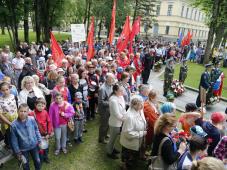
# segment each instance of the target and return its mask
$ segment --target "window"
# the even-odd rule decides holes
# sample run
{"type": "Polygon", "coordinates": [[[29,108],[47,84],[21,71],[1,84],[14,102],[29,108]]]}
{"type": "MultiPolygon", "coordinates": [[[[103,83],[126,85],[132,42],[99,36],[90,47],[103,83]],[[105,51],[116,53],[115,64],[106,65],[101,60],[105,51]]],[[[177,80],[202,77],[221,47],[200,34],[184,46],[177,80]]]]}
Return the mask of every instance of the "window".
{"type": "Polygon", "coordinates": [[[181,15],[182,18],[183,16],[184,10],[184,6],[182,6],[181,15]]]}
{"type": "Polygon", "coordinates": [[[167,16],[171,16],[172,15],[172,11],[173,5],[168,5],[168,7],[167,16]]]}
{"type": "Polygon", "coordinates": [[[168,35],[169,33],[170,26],[166,26],[165,34],[168,35]]]}
{"type": "Polygon", "coordinates": [[[195,11],[194,20],[196,20],[197,14],[197,10],[195,11]]]}
{"type": "Polygon", "coordinates": [[[193,14],[194,10],[193,8],[191,11],[190,19],[192,19],[193,14]]]}
{"type": "Polygon", "coordinates": [[[160,14],[160,5],[157,5],[156,14],[158,17],[160,14]]]}
{"type": "Polygon", "coordinates": [[[188,18],[188,16],[189,8],[187,8],[186,12],[186,16],[184,17],[188,18]]]}
{"type": "Polygon", "coordinates": [[[198,21],[200,21],[200,17],[201,13],[199,11],[198,17],[198,21]]]}

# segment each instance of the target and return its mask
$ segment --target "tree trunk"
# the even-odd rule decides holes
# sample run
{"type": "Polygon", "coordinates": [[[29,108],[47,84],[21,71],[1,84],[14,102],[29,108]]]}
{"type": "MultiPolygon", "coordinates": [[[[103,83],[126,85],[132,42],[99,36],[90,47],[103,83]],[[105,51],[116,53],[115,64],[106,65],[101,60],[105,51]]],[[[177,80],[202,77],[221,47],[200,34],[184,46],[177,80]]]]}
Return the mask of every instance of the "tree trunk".
{"type": "Polygon", "coordinates": [[[50,29],[49,18],[50,20],[49,11],[49,1],[47,0],[43,2],[45,2],[43,5],[43,9],[44,7],[43,12],[43,16],[42,20],[43,20],[44,36],[44,40],[45,42],[49,42],[50,38],[50,29]]]}
{"type": "Polygon", "coordinates": [[[3,24],[1,27],[1,34],[4,35],[5,35],[5,26],[3,24]]]}
{"type": "Polygon", "coordinates": [[[99,28],[98,35],[98,39],[101,40],[101,36],[102,24],[103,20],[101,19],[99,23],[99,28]]]}
{"type": "Polygon", "coordinates": [[[29,26],[28,22],[29,14],[29,0],[24,0],[24,41],[28,43],[29,43],[29,26]]]}
{"type": "Polygon", "coordinates": [[[88,36],[90,22],[90,13],[92,2],[92,0],[88,0],[89,4],[88,2],[88,6],[87,19],[87,34],[88,36]]]}
{"type": "Polygon", "coordinates": [[[40,42],[41,30],[40,15],[40,8],[41,10],[40,5],[40,0],[35,0],[34,4],[35,12],[35,24],[36,38],[36,42],[40,42]]]}
{"type": "Polygon", "coordinates": [[[215,32],[217,33],[215,33],[216,37],[214,43],[213,49],[214,48],[218,48],[221,42],[223,37],[223,33],[225,29],[223,26],[224,25],[222,25],[218,26],[218,27],[215,32]]]}
{"type": "Polygon", "coordinates": [[[219,11],[221,0],[215,0],[213,3],[213,7],[211,20],[210,27],[208,35],[207,45],[206,46],[204,58],[204,64],[210,63],[209,62],[209,60],[212,54],[211,51],[213,39],[215,31],[215,27],[217,24],[217,19],[219,11]]]}
{"type": "Polygon", "coordinates": [[[84,17],[84,25],[85,25],[87,20],[87,16],[88,6],[89,0],[86,0],[85,14],[84,17]]]}
{"type": "Polygon", "coordinates": [[[17,17],[16,13],[15,9],[16,11],[16,4],[15,0],[12,0],[11,4],[12,18],[12,27],[11,27],[13,34],[16,47],[19,45],[18,30],[18,25],[16,17],[17,17]]]}
{"type": "Polygon", "coordinates": [[[136,18],[138,5],[138,0],[135,0],[135,6],[133,18],[133,22],[136,18]]]}

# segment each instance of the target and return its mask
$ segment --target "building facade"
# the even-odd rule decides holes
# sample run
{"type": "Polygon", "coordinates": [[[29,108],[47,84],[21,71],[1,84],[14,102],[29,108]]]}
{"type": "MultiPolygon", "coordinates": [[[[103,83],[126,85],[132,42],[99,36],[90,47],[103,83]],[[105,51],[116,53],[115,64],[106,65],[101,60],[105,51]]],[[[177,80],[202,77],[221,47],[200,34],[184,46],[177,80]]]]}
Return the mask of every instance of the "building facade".
{"type": "Polygon", "coordinates": [[[205,23],[206,17],[204,13],[197,8],[192,7],[190,4],[191,0],[160,0],[160,3],[156,6],[157,22],[153,26],[151,34],[154,36],[159,36],[171,39],[176,39],[179,35],[181,33],[184,35],[186,35],[189,29],[193,34],[193,39],[194,41],[198,41],[198,40],[202,41],[207,39],[209,29],[205,23]]]}

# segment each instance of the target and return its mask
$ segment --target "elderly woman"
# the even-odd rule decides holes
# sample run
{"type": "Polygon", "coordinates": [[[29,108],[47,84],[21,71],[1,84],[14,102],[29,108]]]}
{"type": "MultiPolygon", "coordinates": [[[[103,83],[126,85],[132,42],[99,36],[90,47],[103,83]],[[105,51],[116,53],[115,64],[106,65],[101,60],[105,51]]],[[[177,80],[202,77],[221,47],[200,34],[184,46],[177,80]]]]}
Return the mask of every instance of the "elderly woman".
{"type": "Polygon", "coordinates": [[[144,104],[144,115],[146,119],[148,126],[146,138],[146,143],[149,147],[152,143],[153,136],[154,132],[154,125],[159,116],[157,100],[156,101],[157,95],[157,93],[153,90],[151,90],[148,95],[148,99],[144,104]]]}
{"type": "Polygon", "coordinates": [[[154,135],[152,152],[152,156],[157,156],[160,154],[161,157],[164,163],[163,167],[156,167],[159,168],[164,169],[168,169],[169,166],[173,166],[173,165],[180,157],[185,151],[186,147],[185,143],[183,142],[180,143],[179,149],[177,149],[176,144],[173,140],[170,134],[177,125],[177,120],[176,116],[172,114],[167,113],[165,114],[160,116],[158,119],[155,124],[154,131],[154,135]]]}
{"type": "Polygon", "coordinates": [[[162,114],[168,113],[175,114],[176,110],[176,107],[174,103],[170,102],[166,102],[162,104],[160,108],[161,115],[162,114]]]}
{"type": "Polygon", "coordinates": [[[22,81],[21,86],[22,89],[19,94],[19,103],[27,103],[27,106],[28,104],[30,110],[33,110],[35,107],[35,102],[37,98],[42,98],[46,99],[45,98],[42,91],[35,85],[35,83],[34,79],[30,76],[25,76],[22,81]]]}
{"type": "Polygon", "coordinates": [[[145,137],[147,133],[146,128],[146,122],[143,111],[143,100],[139,97],[137,96],[131,99],[130,107],[127,112],[126,115],[127,115],[124,122],[123,121],[123,126],[120,138],[120,142],[122,146],[122,160],[125,164],[125,168],[129,169],[133,169],[134,164],[139,156],[139,152],[141,147],[143,143],[144,137],[145,137]]]}
{"type": "Polygon", "coordinates": [[[113,159],[119,158],[114,154],[120,153],[115,149],[114,150],[114,145],[118,135],[120,134],[120,130],[122,126],[123,121],[126,115],[125,104],[125,102],[123,96],[123,87],[118,85],[114,85],[113,87],[113,91],[109,99],[109,106],[110,114],[109,121],[110,137],[109,141],[107,145],[107,156],[113,159]]]}
{"type": "Polygon", "coordinates": [[[123,91],[123,96],[125,101],[126,107],[127,110],[129,108],[129,104],[131,95],[130,87],[128,83],[128,82],[130,78],[129,75],[130,77],[129,73],[125,72],[123,72],[121,76],[121,78],[120,85],[124,88],[123,91]]]}

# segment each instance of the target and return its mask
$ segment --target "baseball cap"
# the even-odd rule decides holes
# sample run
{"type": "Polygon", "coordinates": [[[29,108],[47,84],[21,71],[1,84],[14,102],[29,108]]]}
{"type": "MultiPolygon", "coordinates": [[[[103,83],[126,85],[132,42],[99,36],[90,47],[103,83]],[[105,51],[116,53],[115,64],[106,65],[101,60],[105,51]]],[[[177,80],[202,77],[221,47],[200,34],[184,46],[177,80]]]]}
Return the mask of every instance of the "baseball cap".
{"type": "Polygon", "coordinates": [[[220,123],[226,120],[226,115],[224,113],[218,112],[213,112],[211,115],[211,119],[213,123],[220,123]]]}
{"type": "Polygon", "coordinates": [[[207,135],[207,134],[200,126],[196,125],[195,125],[191,127],[190,130],[191,134],[193,135],[197,135],[202,137],[206,137],[207,135]]]}

